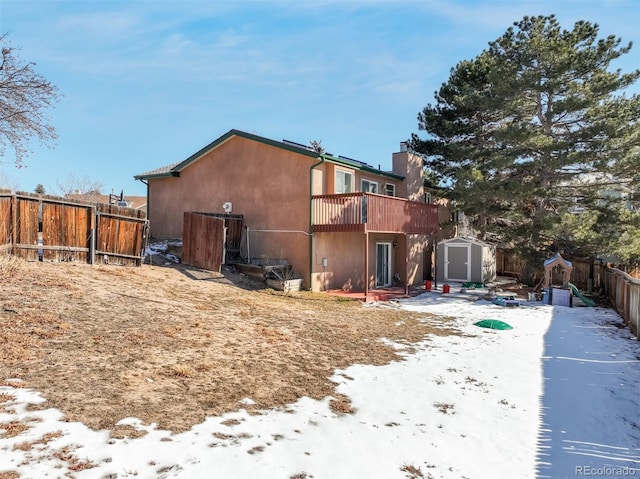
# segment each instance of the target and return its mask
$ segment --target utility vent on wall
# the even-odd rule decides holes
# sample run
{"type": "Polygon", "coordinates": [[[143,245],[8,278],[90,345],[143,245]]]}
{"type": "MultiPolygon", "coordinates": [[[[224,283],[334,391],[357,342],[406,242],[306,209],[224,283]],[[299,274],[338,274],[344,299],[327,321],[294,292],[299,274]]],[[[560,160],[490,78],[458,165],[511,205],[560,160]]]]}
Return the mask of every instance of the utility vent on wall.
{"type": "Polygon", "coordinates": [[[230,202],[225,202],[223,205],[223,209],[226,214],[230,214],[232,211],[232,203],[230,202]]]}

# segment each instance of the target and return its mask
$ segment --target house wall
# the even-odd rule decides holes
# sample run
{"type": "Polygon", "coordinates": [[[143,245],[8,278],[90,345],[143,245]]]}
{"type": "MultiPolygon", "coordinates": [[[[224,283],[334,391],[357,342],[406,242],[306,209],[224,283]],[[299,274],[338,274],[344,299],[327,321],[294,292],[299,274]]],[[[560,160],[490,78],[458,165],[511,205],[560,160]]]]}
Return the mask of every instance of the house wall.
{"type": "Polygon", "coordinates": [[[405,178],[395,196],[403,197],[413,201],[424,202],[423,175],[423,161],[421,157],[409,151],[403,151],[392,154],[392,171],[397,174],[404,176],[405,178]]]}
{"type": "Polygon", "coordinates": [[[352,192],[357,192],[362,191],[362,180],[364,179],[378,183],[378,194],[385,194],[385,185],[388,183],[395,185],[395,197],[403,197],[401,193],[403,192],[402,181],[384,176],[379,176],[373,173],[363,172],[342,165],[338,165],[331,163],[326,163],[319,167],[324,173],[326,178],[324,194],[336,194],[335,183],[335,178],[336,170],[342,170],[350,172],[354,175],[354,179],[352,187],[352,192]]]}
{"type": "MultiPolygon", "coordinates": [[[[360,232],[352,233],[315,233],[313,239],[313,263],[312,286],[315,291],[322,291],[330,289],[364,290],[364,256],[365,234],[360,232]],[[326,258],[328,263],[326,268],[322,267],[322,258],[326,258]]],[[[408,272],[409,284],[419,284],[423,281],[424,273],[424,255],[428,245],[428,235],[407,235],[406,244],[404,235],[399,234],[369,233],[368,238],[369,255],[368,260],[368,280],[370,289],[375,288],[376,261],[376,243],[381,242],[397,243],[397,248],[392,247],[391,258],[392,265],[391,270],[392,277],[397,274],[403,283],[408,272]],[[408,252],[409,272],[405,260],[408,252]]]]}
{"type": "Polygon", "coordinates": [[[312,290],[321,291],[331,289],[343,289],[364,290],[363,276],[364,246],[364,234],[355,232],[351,233],[314,233],[313,240],[313,259],[312,290]],[[328,264],[326,268],[322,267],[322,258],[327,258],[328,264]]]}
{"type": "MultiPolygon", "coordinates": [[[[309,183],[310,167],[317,163],[318,159],[240,136],[233,136],[190,164],[180,172],[180,177],[150,178],[148,182],[150,213],[150,235],[157,239],[182,238],[184,212],[200,212],[223,213],[223,203],[232,202],[232,213],[244,215],[245,233],[243,254],[250,253],[251,258],[273,259],[286,259],[305,279],[305,288],[311,287],[315,290],[348,287],[362,290],[364,286],[364,233],[316,233],[313,238],[313,251],[311,261],[313,276],[311,285],[306,285],[310,273],[309,243],[309,218],[310,198],[309,183]],[[329,264],[325,271],[322,266],[322,257],[327,257],[329,264]]],[[[362,178],[378,182],[379,192],[383,194],[386,182],[394,184],[396,196],[403,197],[411,190],[410,200],[423,201],[421,194],[416,196],[416,187],[421,192],[422,159],[405,152],[393,161],[398,174],[410,176],[412,185],[408,190],[403,181],[326,162],[318,165],[312,170],[313,184],[311,194],[335,194],[335,172],[338,168],[351,171],[354,176],[353,191],[361,191],[362,178]]],[[[406,244],[404,235],[369,233],[369,285],[372,289],[375,284],[376,241],[397,241],[398,247],[393,249],[392,274],[398,273],[402,281],[409,274],[410,283],[420,283],[424,276],[424,251],[428,240],[422,235],[408,235],[406,244]],[[407,273],[405,259],[408,255],[412,265],[407,273]]]]}
{"type": "MultiPolygon", "coordinates": [[[[234,214],[242,214],[247,227],[251,256],[273,259],[286,259],[307,278],[308,276],[309,220],[309,169],[315,159],[240,137],[233,137],[185,168],[179,178],[149,179],[150,219],[150,230],[153,237],[161,239],[182,237],[183,213],[189,211],[222,213],[224,202],[232,202],[234,214]],[[286,230],[290,232],[278,232],[273,230],[286,230]]],[[[313,176],[319,193],[324,187],[323,171],[315,171],[313,176]]]]}
{"type": "Polygon", "coordinates": [[[414,285],[421,284],[426,279],[431,278],[431,263],[432,259],[431,255],[430,240],[429,236],[425,235],[412,234],[407,236],[408,250],[408,264],[409,268],[408,275],[408,280],[409,284],[414,285]]]}

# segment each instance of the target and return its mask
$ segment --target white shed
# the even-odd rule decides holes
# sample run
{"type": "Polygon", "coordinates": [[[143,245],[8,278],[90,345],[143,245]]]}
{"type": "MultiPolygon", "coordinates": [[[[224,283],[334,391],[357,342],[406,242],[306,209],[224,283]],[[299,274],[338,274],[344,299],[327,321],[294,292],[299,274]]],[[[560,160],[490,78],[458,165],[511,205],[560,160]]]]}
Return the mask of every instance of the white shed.
{"type": "Polygon", "coordinates": [[[496,255],[495,246],[488,244],[476,239],[457,237],[439,242],[437,248],[437,258],[436,262],[437,270],[437,280],[443,282],[469,282],[482,283],[493,281],[496,276],[496,255]]]}

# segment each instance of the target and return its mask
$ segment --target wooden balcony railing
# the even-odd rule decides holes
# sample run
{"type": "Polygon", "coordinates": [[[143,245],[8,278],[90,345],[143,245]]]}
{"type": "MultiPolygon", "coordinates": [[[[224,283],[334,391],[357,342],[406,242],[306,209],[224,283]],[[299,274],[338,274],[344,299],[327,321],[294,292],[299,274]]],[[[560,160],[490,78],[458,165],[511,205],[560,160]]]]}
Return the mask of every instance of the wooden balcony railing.
{"type": "Polygon", "coordinates": [[[347,193],[349,194],[322,195],[312,196],[312,228],[314,232],[345,232],[349,231],[380,232],[415,234],[433,234],[437,232],[438,224],[438,205],[415,202],[400,198],[368,193],[347,193]]]}

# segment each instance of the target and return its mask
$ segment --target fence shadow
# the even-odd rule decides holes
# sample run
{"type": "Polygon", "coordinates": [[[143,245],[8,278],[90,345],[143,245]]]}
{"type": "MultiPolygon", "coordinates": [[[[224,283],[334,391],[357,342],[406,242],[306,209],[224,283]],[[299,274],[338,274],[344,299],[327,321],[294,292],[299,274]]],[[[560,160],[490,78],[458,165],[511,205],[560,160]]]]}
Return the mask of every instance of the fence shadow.
{"type": "Polygon", "coordinates": [[[640,421],[636,418],[640,401],[637,389],[640,360],[640,346],[613,309],[555,306],[550,326],[544,338],[545,351],[542,363],[543,387],[537,457],[537,478],[556,478],[591,476],[640,475],[640,421]]]}
{"type": "Polygon", "coordinates": [[[203,281],[231,285],[249,291],[253,291],[269,289],[269,286],[263,281],[256,279],[237,271],[232,267],[222,265],[221,272],[211,271],[179,263],[170,263],[168,264],[157,264],[153,266],[167,267],[175,269],[182,274],[191,280],[198,281],[203,281]]]}

